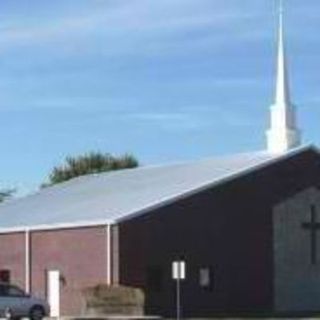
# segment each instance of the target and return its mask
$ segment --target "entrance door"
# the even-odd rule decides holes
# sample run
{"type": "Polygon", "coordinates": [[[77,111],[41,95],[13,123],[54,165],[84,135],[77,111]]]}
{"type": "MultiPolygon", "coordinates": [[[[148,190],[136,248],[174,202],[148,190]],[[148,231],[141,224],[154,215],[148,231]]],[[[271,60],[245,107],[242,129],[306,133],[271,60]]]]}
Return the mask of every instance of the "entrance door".
{"type": "Polygon", "coordinates": [[[49,270],[47,276],[47,294],[48,302],[50,306],[50,316],[53,317],[59,317],[60,315],[60,271],[56,270],[49,270]]]}

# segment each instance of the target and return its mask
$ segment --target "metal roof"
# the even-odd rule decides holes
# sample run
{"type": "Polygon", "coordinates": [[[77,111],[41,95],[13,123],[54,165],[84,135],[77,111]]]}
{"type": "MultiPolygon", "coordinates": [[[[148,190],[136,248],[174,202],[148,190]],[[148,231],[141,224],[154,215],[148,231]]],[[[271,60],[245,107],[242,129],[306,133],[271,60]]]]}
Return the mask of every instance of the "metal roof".
{"type": "Polygon", "coordinates": [[[33,229],[44,229],[103,224],[113,223],[147,211],[212,186],[225,182],[238,176],[301,152],[309,148],[318,151],[310,145],[293,150],[281,155],[271,154],[265,151],[224,156],[185,163],[181,163],[159,166],[149,166],[105,173],[82,176],[54,186],[43,189],[34,194],[18,199],[8,201],[0,205],[0,232],[6,232],[23,230],[28,228],[33,229]]]}

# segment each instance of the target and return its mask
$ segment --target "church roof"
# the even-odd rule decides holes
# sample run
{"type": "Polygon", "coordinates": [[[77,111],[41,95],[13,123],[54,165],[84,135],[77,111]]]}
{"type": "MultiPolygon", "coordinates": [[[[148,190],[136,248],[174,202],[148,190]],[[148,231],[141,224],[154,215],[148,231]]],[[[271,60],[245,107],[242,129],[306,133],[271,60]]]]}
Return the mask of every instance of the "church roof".
{"type": "Polygon", "coordinates": [[[112,223],[133,217],[200,191],[220,184],[245,174],[309,149],[318,150],[311,146],[304,146],[287,152],[281,155],[271,154],[265,151],[238,154],[229,156],[223,156],[185,163],[181,163],[159,166],[150,166],[79,177],[57,185],[43,189],[34,194],[18,199],[8,201],[0,205],[0,232],[9,232],[27,229],[45,229],[94,225],[112,223]]]}

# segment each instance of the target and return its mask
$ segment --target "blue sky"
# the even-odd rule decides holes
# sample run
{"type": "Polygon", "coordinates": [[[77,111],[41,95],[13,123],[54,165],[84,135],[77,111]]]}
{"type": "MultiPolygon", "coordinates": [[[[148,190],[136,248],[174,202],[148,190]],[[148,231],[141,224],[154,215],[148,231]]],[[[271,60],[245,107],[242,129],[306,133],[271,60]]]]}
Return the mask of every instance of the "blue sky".
{"type": "MultiPolygon", "coordinates": [[[[136,155],[142,164],[149,164],[194,159],[228,153],[251,151],[264,148],[265,140],[264,132],[268,125],[268,108],[273,99],[275,59],[276,0],[54,0],[5,0],[0,2],[0,133],[2,138],[1,183],[2,187],[16,187],[23,193],[34,190],[44,180],[53,166],[61,163],[65,156],[96,150],[118,154],[130,152],[136,155]]],[[[304,142],[320,143],[320,39],[318,35],[320,4],[319,0],[289,0],[286,5],[286,29],[293,100],[298,107],[300,126],[303,130],[304,142]]]]}

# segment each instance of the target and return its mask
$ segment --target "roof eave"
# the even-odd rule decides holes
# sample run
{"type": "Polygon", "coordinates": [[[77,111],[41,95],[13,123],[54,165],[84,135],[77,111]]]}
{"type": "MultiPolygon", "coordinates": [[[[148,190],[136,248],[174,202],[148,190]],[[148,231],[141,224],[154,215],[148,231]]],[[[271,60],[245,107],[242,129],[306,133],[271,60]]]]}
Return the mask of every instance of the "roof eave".
{"type": "Polygon", "coordinates": [[[78,228],[99,227],[111,225],[116,223],[112,220],[96,220],[94,221],[81,221],[70,223],[61,223],[49,224],[45,224],[30,226],[27,225],[23,226],[16,227],[0,228],[0,234],[16,233],[20,233],[28,231],[46,231],[55,230],[74,229],[78,228]]]}

